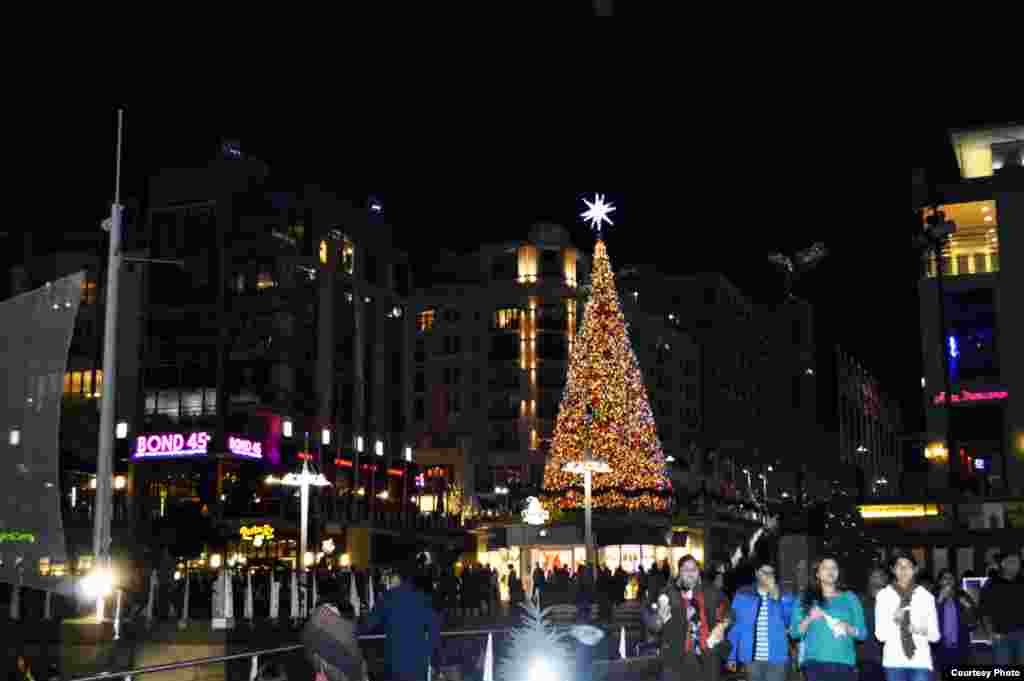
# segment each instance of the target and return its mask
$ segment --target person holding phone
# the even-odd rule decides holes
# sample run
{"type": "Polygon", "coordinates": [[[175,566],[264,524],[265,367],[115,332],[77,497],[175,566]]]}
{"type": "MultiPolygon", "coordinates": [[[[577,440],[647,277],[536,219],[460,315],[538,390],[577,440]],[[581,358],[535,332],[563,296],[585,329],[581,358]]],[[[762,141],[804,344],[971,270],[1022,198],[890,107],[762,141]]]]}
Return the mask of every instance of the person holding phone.
{"type": "Polygon", "coordinates": [[[915,583],[917,564],[912,555],[897,553],[891,561],[891,570],[896,580],[880,592],[876,599],[875,614],[876,636],[883,645],[883,666],[888,681],[931,681],[933,664],[930,644],[939,642],[940,634],[934,596],[925,588],[915,583]]]}

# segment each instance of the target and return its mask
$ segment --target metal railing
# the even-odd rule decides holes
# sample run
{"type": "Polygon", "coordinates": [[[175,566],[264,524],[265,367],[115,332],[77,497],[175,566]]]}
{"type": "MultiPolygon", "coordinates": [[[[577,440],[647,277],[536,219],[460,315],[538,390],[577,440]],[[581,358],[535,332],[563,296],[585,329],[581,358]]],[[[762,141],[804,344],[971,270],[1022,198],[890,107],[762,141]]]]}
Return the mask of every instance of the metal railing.
{"type": "MultiPolygon", "coordinates": [[[[89,676],[75,678],[69,681],[110,681],[114,679],[123,679],[129,681],[140,675],[161,672],[173,671],[192,667],[230,662],[236,660],[251,659],[249,681],[256,681],[260,680],[260,658],[298,651],[305,647],[302,643],[288,646],[233,654],[229,655],[200,658],[180,662],[155,665],[117,672],[105,672],[89,676]]],[[[504,634],[509,631],[505,629],[479,629],[441,632],[441,637],[466,636],[476,636],[490,634],[504,634]]],[[[381,640],[385,639],[385,634],[367,634],[356,637],[360,641],[381,640]]]]}

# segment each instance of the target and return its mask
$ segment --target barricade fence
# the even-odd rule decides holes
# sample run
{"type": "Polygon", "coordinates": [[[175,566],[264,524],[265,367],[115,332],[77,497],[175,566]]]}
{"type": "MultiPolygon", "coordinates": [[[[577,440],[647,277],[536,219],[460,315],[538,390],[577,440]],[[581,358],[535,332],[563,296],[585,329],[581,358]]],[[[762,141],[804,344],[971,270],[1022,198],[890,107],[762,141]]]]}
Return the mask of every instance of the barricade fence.
{"type": "MultiPolygon", "coordinates": [[[[148,674],[173,671],[201,666],[249,660],[251,665],[247,681],[285,681],[285,677],[268,674],[272,667],[268,662],[291,653],[299,653],[305,648],[301,643],[285,646],[182,661],[173,663],[161,664],[120,671],[109,671],[87,676],[77,677],[68,681],[111,681],[118,679],[133,681],[138,677],[148,674]]],[[[493,635],[496,649],[503,637],[509,633],[510,629],[474,629],[470,630],[441,631],[442,639],[462,639],[462,645],[442,644],[440,668],[476,666],[482,661],[487,635],[493,635]]],[[[386,636],[382,634],[370,634],[357,637],[362,644],[385,640],[386,636]]],[[[627,650],[633,659],[644,652],[643,644],[634,642],[627,650]]],[[[614,642],[608,641],[613,649],[618,650],[618,638],[614,642]]],[[[642,659],[653,660],[655,656],[643,655],[642,659]]],[[[595,659],[595,663],[602,664],[601,659],[595,659]]],[[[495,664],[498,656],[496,651],[495,664]]]]}

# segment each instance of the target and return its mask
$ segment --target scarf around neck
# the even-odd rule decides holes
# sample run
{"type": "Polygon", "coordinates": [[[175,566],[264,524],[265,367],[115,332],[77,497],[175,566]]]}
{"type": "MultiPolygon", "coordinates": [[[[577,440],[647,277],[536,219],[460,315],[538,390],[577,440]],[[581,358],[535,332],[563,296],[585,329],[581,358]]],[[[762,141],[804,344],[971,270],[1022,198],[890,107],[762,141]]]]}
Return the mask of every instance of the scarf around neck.
{"type": "Polygon", "coordinates": [[[916,645],[913,639],[911,628],[911,614],[910,607],[913,593],[917,585],[911,585],[909,589],[904,590],[894,583],[893,587],[900,599],[900,608],[905,608],[900,624],[900,634],[903,650],[907,659],[913,659],[916,651],[916,645]]]}

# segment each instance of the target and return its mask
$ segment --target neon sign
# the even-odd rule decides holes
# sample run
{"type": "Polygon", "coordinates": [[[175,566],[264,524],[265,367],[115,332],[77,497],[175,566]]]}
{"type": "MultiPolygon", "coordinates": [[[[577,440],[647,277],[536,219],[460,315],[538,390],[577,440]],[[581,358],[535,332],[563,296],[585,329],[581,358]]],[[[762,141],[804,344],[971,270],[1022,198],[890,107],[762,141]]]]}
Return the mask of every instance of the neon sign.
{"type": "MultiPolygon", "coordinates": [[[[211,433],[204,431],[197,432],[145,434],[139,435],[136,439],[136,447],[130,458],[135,460],[180,458],[204,456],[208,454],[212,438],[211,433]]],[[[227,438],[227,450],[231,455],[248,459],[263,459],[263,445],[261,441],[230,434],[227,438]]]]}
{"type": "Polygon", "coordinates": [[[35,535],[31,532],[15,530],[9,530],[7,531],[0,531],[0,543],[35,543],[35,535]]]}
{"type": "Polygon", "coordinates": [[[228,436],[228,450],[234,455],[247,458],[262,459],[262,443],[258,441],[254,441],[249,439],[236,436],[228,436]]]}
{"type": "Polygon", "coordinates": [[[173,433],[141,435],[136,438],[136,450],[132,455],[133,459],[167,458],[174,457],[202,456],[207,454],[210,437],[208,432],[194,432],[186,434],[177,434],[173,433]]]}
{"type": "Polygon", "coordinates": [[[243,541],[254,541],[258,540],[262,543],[263,540],[272,540],[274,537],[274,527],[267,525],[260,526],[243,526],[239,528],[240,536],[243,541]]]}
{"type": "MultiPolygon", "coordinates": [[[[957,394],[953,394],[951,399],[952,403],[989,401],[1004,400],[1008,398],[1008,391],[973,392],[968,390],[962,390],[957,394]]],[[[933,403],[936,405],[944,404],[946,397],[945,392],[940,392],[934,398],[933,403]]]]}

